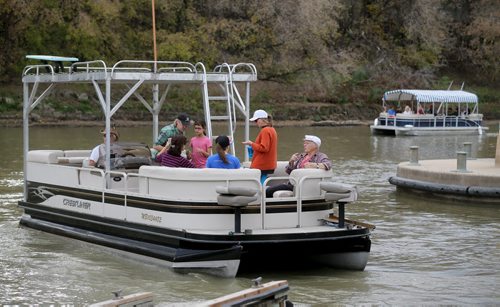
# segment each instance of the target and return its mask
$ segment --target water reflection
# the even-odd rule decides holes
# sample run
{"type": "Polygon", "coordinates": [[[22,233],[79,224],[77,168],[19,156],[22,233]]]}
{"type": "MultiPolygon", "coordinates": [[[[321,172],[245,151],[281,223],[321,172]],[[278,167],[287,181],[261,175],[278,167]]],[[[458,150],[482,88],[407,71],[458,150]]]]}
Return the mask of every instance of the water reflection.
{"type": "MultiPolygon", "coordinates": [[[[347,208],[347,217],[377,225],[372,237],[372,250],[366,271],[360,272],[340,271],[325,268],[298,272],[258,272],[233,279],[221,279],[200,274],[181,275],[160,267],[136,262],[96,246],[17,226],[22,211],[17,208],[17,202],[22,196],[22,131],[16,128],[0,129],[0,143],[3,158],[0,162],[0,278],[0,302],[8,304],[59,303],[82,305],[111,298],[111,291],[123,288],[125,293],[153,291],[160,306],[183,301],[188,305],[246,288],[251,284],[251,280],[261,274],[265,281],[287,279],[291,287],[290,297],[295,303],[320,304],[376,304],[405,305],[412,301],[421,304],[496,305],[500,299],[498,289],[500,260],[498,243],[500,218],[500,207],[496,205],[478,205],[403,193],[387,182],[387,178],[395,173],[398,162],[409,160],[409,146],[420,146],[420,159],[438,159],[453,158],[464,142],[471,142],[473,153],[478,157],[493,157],[496,139],[488,134],[483,136],[421,137],[399,138],[383,136],[371,136],[368,127],[285,127],[277,129],[280,138],[279,159],[286,160],[295,152],[302,150],[302,139],[305,134],[316,134],[323,140],[322,150],[334,161],[333,173],[338,181],[357,185],[360,191],[360,199],[347,208]]],[[[34,128],[29,139],[34,148],[61,148],[90,149],[101,141],[100,127],[34,128]]],[[[150,144],[152,140],[150,127],[119,128],[123,141],[140,141],[150,144]]],[[[250,131],[253,140],[258,132],[255,127],[250,131]]],[[[241,159],[243,147],[236,143],[241,159]]]]}

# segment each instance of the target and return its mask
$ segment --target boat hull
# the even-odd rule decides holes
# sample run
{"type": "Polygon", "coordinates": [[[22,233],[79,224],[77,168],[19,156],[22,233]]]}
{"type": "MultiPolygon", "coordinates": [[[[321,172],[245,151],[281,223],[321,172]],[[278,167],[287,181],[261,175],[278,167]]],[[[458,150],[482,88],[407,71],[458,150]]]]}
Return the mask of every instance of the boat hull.
{"type": "Polygon", "coordinates": [[[276,231],[235,234],[231,232],[217,234],[213,232],[208,233],[173,230],[89,215],[50,207],[40,204],[20,201],[19,205],[25,209],[25,215],[21,218],[20,225],[110,248],[148,262],[158,262],[178,272],[200,272],[223,277],[234,277],[239,272],[257,271],[263,269],[308,267],[324,265],[337,268],[356,270],[363,270],[366,265],[371,244],[367,228],[341,229],[330,227],[331,231],[317,231],[277,232],[276,231]]]}
{"type": "Polygon", "coordinates": [[[415,136],[438,135],[482,135],[484,128],[482,127],[443,127],[439,128],[429,127],[410,127],[388,126],[381,126],[371,125],[370,127],[372,134],[392,135],[399,136],[415,136]]]}

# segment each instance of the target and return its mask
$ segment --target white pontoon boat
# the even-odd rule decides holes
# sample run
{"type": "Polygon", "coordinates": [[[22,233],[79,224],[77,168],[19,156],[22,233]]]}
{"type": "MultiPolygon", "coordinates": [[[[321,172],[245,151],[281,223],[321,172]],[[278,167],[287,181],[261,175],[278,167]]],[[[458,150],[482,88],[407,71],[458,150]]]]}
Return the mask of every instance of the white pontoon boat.
{"type": "Polygon", "coordinates": [[[408,136],[454,134],[462,134],[481,135],[486,128],[481,126],[483,115],[478,113],[478,99],[475,94],[460,90],[413,90],[403,89],[385,92],[382,100],[384,110],[370,127],[373,134],[386,134],[400,136],[408,136]],[[411,112],[401,112],[406,106],[410,107],[411,112]],[[394,111],[400,109],[398,113],[391,113],[391,107],[394,111]]]}
{"type": "Polygon", "coordinates": [[[127,163],[139,150],[129,150],[123,155],[111,148],[108,132],[106,136],[106,169],[84,166],[91,150],[69,149],[39,150],[29,148],[29,117],[31,111],[58,85],[87,84],[96,92],[105,118],[105,125],[109,133],[113,114],[133,96],[153,114],[153,141],[158,133],[158,115],[171,87],[179,84],[196,86],[201,89],[208,135],[212,137],[212,120],[227,121],[228,133],[234,139],[237,115],[245,122],[245,138],[249,139],[250,84],[258,79],[254,64],[219,65],[213,72],[207,72],[203,63],[155,61],[121,61],[110,67],[100,61],[76,62],[57,74],[49,64],[27,66],[23,72],[24,106],[24,199],[18,203],[25,211],[19,223],[25,226],[107,247],[141,259],[163,264],[182,272],[197,271],[228,277],[234,276],[240,271],[290,265],[294,268],[315,263],[347,269],[364,270],[371,246],[370,235],[373,225],[349,220],[344,217],[345,205],[357,199],[357,187],[334,182],[331,171],[312,169],[300,169],[287,176],[284,169],[287,162],[281,161],[274,175],[261,184],[259,170],[244,168],[235,170],[167,168],[148,163],[146,158],[127,163]],[[295,191],[277,191],[273,198],[265,198],[265,187],[278,181],[289,180],[295,184],[295,191]],[[152,88],[152,104],[148,103],[138,90],[146,85],[152,88]],[[224,105],[224,114],[213,114],[217,103],[224,105]],[[123,88],[127,91],[123,97],[116,99],[123,88]]]}

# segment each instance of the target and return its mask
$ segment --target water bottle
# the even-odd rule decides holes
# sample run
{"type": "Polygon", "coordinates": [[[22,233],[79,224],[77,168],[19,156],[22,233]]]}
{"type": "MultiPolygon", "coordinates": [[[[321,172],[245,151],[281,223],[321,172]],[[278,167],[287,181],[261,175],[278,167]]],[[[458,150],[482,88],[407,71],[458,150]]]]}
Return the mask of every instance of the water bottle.
{"type": "Polygon", "coordinates": [[[246,148],[247,146],[247,150],[249,159],[252,159],[254,151],[252,147],[252,146],[247,145],[246,148]]]}

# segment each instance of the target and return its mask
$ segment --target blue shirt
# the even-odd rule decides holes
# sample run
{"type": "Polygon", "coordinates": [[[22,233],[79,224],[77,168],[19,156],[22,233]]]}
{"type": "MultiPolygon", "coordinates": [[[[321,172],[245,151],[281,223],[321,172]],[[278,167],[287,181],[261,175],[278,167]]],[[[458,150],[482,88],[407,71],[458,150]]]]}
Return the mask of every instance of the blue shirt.
{"type": "Polygon", "coordinates": [[[214,168],[233,169],[237,169],[241,167],[241,166],[240,162],[238,158],[230,154],[226,154],[226,158],[228,162],[227,164],[222,161],[218,154],[215,154],[207,158],[206,167],[209,168],[214,168]]]}

